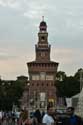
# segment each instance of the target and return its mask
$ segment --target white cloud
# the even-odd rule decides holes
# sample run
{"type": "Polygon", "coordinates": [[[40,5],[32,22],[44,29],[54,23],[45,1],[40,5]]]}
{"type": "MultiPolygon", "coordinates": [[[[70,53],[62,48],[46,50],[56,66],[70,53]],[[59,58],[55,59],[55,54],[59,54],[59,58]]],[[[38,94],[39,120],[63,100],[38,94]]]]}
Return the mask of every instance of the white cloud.
{"type": "Polygon", "coordinates": [[[10,50],[6,49],[0,49],[0,61],[3,62],[1,61],[6,61],[18,58],[18,56],[17,55],[13,55],[15,54],[11,51],[10,53],[10,50]]]}
{"type": "Polygon", "coordinates": [[[19,8],[19,2],[18,4],[17,0],[0,0],[0,5],[4,7],[17,8],[19,8]]]}
{"type": "Polygon", "coordinates": [[[0,0],[0,5],[4,7],[6,6],[6,3],[2,0],[0,0]]]}
{"type": "Polygon", "coordinates": [[[4,50],[0,49],[0,74],[9,75],[6,77],[12,77],[23,72],[23,73],[28,71],[24,68],[28,59],[28,61],[35,60],[33,59],[34,57],[33,56],[35,53],[32,48],[34,45],[37,38],[37,30],[42,16],[45,16],[45,20],[47,23],[49,30],[49,36],[52,40],[50,41],[56,41],[51,43],[55,46],[56,44],[56,48],[52,48],[52,53],[51,55],[52,59],[56,61],[56,62],[60,62],[60,66],[59,67],[68,72],[73,72],[76,67],[82,66],[83,58],[82,54],[83,52],[80,48],[83,48],[83,9],[82,4],[83,6],[83,0],[41,0],[13,0],[0,0],[0,47],[4,46],[4,50]],[[14,46],[15,48],[11,47],[14,46]],[[36,35],[36,40],[35,38],[36,35]]]}
{"type": "Polygon", "coordinates": [[[40,15],[43,15],[43,13],[44,12],[35,10],[31,10],[26,12],[25,11],[24,16],[32,19],[33,17],[33,19],[36,18],[38,19],[40,15]]]}
{"type": "Polygon", "coordinates": [[[24,52],[20,51],[16,51],[18,50],[14,48],[11,48],[8,53],[9,54],[5,55],[5,52],[3,56],[5,59],[0,60],[0,74],[3,79],[10,79],[8,80],[12,79],[16,79],[16,77],[20,75],[24,75],[28,76],[28,72],[27,65],[26,63],[32,61],[30,60],[34,60],[34,53],[32,52],[28,52],[28,49],[25,53],[25,50],[24,52]],[[13,49],[13,53],[12,51],[13,49]],[[14,56],[16,57],[13,57],[14,56]]]}
{"type": "Polygon", "coordinates": [[[31,18],[35,18],[33,19],[38,18],[39,18],[41,15],[42,17],[46,8],[46,5],[42,4],[39,2],[34,2],[32,1],[27,4],[28,8],[25,10],[24,15],[25,16],[31,18]]]}
{"type": "Polygon", "coordinates": [[[51,56],[54,61],[59,62],[58,70],[62,70],[62,71],[66,72],[67,75],[74,75],[74,74],[78,69],[83,67],[83,57],[82,52],[83,54],[83,49],[78,48],[80,49],[76,48],[69,48],[65,47],[67,48],[52,48],[52,55],[51,56]]]}
{"type": "Polygon", "coordinates": [[[42,16],[43,16],[43,15],[46,9],[47,11],[48,7],[48,6],[45,2],[43,5],[43,1],[34,1],[32,0],[28,2],[27,0],[0,0],[0,5],[4,7],[8,7],[16,10],[20,10],[18,11],[22,14],[20,15],[25,15],[23,16],[27,17],[31,19],[34,18],[38,18],[42,16]]]}
{"type": "Polygon", "coordinates": [[[82,57],[83,50],[82,49],[70,48],[52,48],[52,58],[62,63],[63,65],[63,62],[66,66],[68,64],[72,65],[70,64],[80,63],[80,61],[83,62],[83,58],[82,60],[83,56],[82,57]]]}

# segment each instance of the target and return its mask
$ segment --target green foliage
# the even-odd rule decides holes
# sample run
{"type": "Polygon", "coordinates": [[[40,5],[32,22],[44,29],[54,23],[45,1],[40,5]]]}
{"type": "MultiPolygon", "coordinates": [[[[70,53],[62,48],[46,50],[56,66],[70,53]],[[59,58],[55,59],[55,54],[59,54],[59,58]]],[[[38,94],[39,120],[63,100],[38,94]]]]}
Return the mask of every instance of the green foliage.
{"type": "Polygon", "coordinates": [[[19,81],[11,81],[11,84],[8,84],[5,80],[4,85],[2,84],[3,82],[2,80],[0,83],[0,109],[5,110],[11,110],[13,105],[14,104],[18,106],[19,106],[19,100],[22,95],[22,94],[24,90],[24,83],[23,83],[19,81]]]}
{"type": "Polygon", "coordinates": [[[57,72],[56,76],[57,80],[61,81],[65,79],[66,77],[66,76],[65,72],[61,71],[57,72]]]}
{"type": "Polygon", "coordinates": [[[55,85],[57,88],[57,95],[60,96],[70,97],[80,92],[80,84],[79,77],[79,73],[78,72],[74,75],[76,76],[68,76],[70,77],[66,76],[62,81],[58,80],[56,81],[56,85],[55,85]]]}
{"type": "Polygon", "coordinates": [[[81,73],[82,68],[78,69],[78,70],[75,74],[74,76],[79,82],[81,73]]]}

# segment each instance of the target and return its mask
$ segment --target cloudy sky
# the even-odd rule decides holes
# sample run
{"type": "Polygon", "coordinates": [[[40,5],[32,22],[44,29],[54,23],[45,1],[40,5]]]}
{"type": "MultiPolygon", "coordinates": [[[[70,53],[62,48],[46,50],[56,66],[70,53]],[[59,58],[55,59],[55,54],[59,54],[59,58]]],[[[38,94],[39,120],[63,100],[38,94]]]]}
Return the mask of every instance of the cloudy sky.
{"type": "Polygon", "coordinates": [[[39,24],[42,19],[42,16],[46,17],[43,19],[47,22],[48,28],[49,38],[49,42],[52,46],[51,55],[51,60],[56,60],[54,61],[59,62],[59,65],[58,70],[64,71],[67,75],[74,75],[74,74],[78,69],[83,67],[83,0],[0,0],[0,74],[3,80],[4,79],[16,79],[16,77],[20,75],[24,75],[28,76],[28,71],[26,63],[35,59],[35,46],[33,46],[37,43],[38,39],[38,38],[37,34],[39,30],[39,24]]]}

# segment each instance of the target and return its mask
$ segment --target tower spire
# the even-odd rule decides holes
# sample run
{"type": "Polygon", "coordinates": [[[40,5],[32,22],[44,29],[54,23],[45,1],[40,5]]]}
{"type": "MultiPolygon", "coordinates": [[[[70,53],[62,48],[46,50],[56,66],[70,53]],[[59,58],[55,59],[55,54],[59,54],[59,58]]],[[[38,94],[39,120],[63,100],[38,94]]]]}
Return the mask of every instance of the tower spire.
{"type": "Polygon", "coordinates": [[[44,16],[42,16],[42,21],[40,22],[40,26],[39,27],[40,31],[46,31],[47,29],[47,25],[45,21],[44,20],[44,16]]]}
{"type": "Polygon", "coordinates": [[[44,21],[44,16],[42,16],[42,21],[44,21]]]}

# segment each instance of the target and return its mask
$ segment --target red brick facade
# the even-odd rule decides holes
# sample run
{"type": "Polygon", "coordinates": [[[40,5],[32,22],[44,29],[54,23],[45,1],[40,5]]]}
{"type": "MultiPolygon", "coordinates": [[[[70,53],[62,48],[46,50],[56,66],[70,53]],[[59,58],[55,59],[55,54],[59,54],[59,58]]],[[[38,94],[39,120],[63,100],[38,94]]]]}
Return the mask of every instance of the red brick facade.
{"type": "Polygon", "coordinates": [[[51,47],[48,42],[48,35],[46,22],[42,21],[40,24],[39,29],[38,38],[38,42],[35,46],[35,49],[36,57],[35,61],[29,62],[27,63],[29,76],[29,80],[30,84],[29,89],[29,101],[30,105],[29,106],[36,108],[44,108],[46,107],[48,102],[52,102],[54,106],[55,104],[56,106],[56,99],[57,101],[56,93],[56,89],[54,85],[56,80],[56,74],[58,66],[58,63],[54,62],[50,60],[50,53],[51,47]]]}

